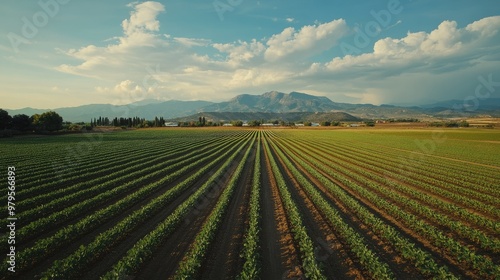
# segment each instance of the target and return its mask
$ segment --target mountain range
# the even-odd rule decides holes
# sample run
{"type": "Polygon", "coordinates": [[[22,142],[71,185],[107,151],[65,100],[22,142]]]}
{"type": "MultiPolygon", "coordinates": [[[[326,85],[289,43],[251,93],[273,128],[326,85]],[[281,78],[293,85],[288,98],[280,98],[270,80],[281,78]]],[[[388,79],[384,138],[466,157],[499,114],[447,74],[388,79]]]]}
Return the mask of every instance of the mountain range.
{"type": "MultiPolygon", "coordinates": [[[[416,118],[421,119],[484,116],[500,117],[500,98],[491,98],[487,100],[476,100],[477,102],[464,102],[464,100],[451,100],[423,106],[415,106],[409,107],[389,105],[355,104],[335,102],[326,97],[312,95],[296,92],[286,93],[273,91],[258,95],[243,94],[236,96],[229,101],[216,103],[207,101],[184,101],[172,100],[163,102],[155,100],[145,100],[126,105],[94,104],[71,107],[51,109],[62,116],[65,121],[78,122],[87,122],[99,116],[111,118],[118,117],[132,117],[136,116],[152,120],[155,116],[171,120],[178,119],[189,119],[196,120],[200,113],[216,113],[213,117],[227,120],[248,119],[255,115],[249,113],[263,113],[270,114],[268,118],[277,119],[276,114],[291,113],[316,113],[316,117],[320,113],[347,113],[343,117],[353,120],[351,116],[357,119],[394,118],[416,118]]],[[[48,111],[48,109],[23,108],[14,110],[5,109],[11,115],[22,114],[31,115],[48,111]]],[[[299,117],[306,118],[306,114],[289,115],[289,119],[299,117]]],[[[338,119],[341,115],[336,114],[333,119],[338,119]]]]}

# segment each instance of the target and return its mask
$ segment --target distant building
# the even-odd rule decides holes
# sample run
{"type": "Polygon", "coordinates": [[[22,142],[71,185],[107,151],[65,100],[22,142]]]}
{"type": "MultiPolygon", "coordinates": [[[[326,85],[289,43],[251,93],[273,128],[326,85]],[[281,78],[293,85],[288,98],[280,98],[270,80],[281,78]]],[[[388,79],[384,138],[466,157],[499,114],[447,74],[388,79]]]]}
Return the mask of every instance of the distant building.
{"type": "Polygon", "coordinates": [[[178,123],[174,122],[166,122],[165,125],[167,127],[178,127],[179,125],[178,123]]]}
{"type": "Polygon", "coordinates": [[[229,127],[233,126],[233,124],[227,123],[222,125],[225,127],[229,127]]]}

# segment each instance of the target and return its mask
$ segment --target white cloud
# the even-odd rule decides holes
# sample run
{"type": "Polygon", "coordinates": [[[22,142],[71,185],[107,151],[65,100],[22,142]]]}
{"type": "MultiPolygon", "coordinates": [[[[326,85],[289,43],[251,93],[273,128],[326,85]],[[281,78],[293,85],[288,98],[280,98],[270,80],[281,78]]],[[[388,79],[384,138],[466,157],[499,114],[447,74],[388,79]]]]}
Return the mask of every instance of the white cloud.
{"type": "Polygon", "coordinates": [[[113,104],[119,105],[128,104],[145,99],[150,98],[154,98],[159,99],[159,96],[155,87],[149,87],[144,84],[139,84],[131,80],[124,80],[111,87],[105,87],[101,86],[95,87],[96,92],[100,94],[108,95],[111,99],[113,104]]]}
{"type": "Polygon", "coordinates": [[[419,93],[422,84],[431,85],[436,89],[444,89],[443,84],[452,82],[452,73],[458,71],[463,78],[471,74],[463,69],[473,69],[477,73],[491,68],[481,67],[486,61],[499,60],[500,46],[498,31],[500,27],[500,17],[485,18],[461,28],[453,21],[444,21],[432,32],[408,32],[403,38],[384,38],[375,42],[372,53],[334,57],[327,63],[312,62],[310,58],[335,48],[350,29],[343,19],[303,26],[300,30],[290,27],[264,38],[233,42],[215,42],[201,38],[174,37],[167,34],[158,34],[161,26],[157,16],[166,9],[162,4],[155,2],[146,2],[141,4],[132,3],[130,17],[122,22],[123,34],[107,46],[90,45],[64,52],[68,56],[82,62],[75,65],[67,63],[59,66],[58,71],[97,79],[96,91],[122,104],[146,98],[156,97],[188,100],[197,99],[222,101],[240,93],[260,93],[275,89],[283,91],[301,90],[334,98],[341,97],[353,102],[384,103],[400,94],[431,95],[435,93],[429,85],[428,93],[419,93]],[[159,65],[159,70],[150,71],[155,65],[159,65]],[[416,89],[406,89],[410,85],[416,89]]]}
{"type": "Polygon", "coordinates": [[[222,53],[226,53],[228,57],[227,62],[232,67],[240,66],[242,63],[247,62],[262,55],[265,50],[264,44],[254,39],[250,42],[238,41],[237,43],[219,44],[213,44],[213,47],[222,53]]]}
{"type": "Polygon", "coordinates": [[[205,46],[209,45],[211,41],[206,39],[189,38],[179,37],[175,37],[174,40],[175,41],[183,45],[188,47],[197,46],[205,46]]]}
{"type": "Polygon", "coordinates": [[[89,72],[98,69],[111,69],[117,66],[123,66],[125,63],[125,55],[131,52],[140,50],[145,47],[153,47],[167,43],[160,40],[159,36],[153,32],[159,31],[160,22],[156,19],[159,13],[165,10],[163,5],[157,2],[148,1],[143,3],[132,3],[127,6],[134,8],[130,15],[130,19],[126,19],[122,22],[123,36],[114,38],[119,42],[116,44],[112,44],[105,47],[98,47],[94,45],[90,45],[79,49],[71,49],[65,53],[71,57],[85,61],[76,66],[65,64],[60,65],[56,69],[63,72],[91,77],[99,77],[89,72]]]}
{"type": "Polygon", "coordinates": [[[491,37],[495,36],[498,32],[498,27],[500,24],[500,16],[494,16],[496,17],[492,17],[484,18],[478,21],[476,21],[468,25],[465,29],[467,31],[473,33],[480,33],[481,38],[482,37],[491,37]]]}
{"type": "Polygon", "coordinates": [[[144,33],[150,31],[158,31],[160,26],[159,22],[156,18],[159,13],[165,11],[164,7],[161,3],[149,1],[140,4],[134,3],[129,4],[128,7],[134,8],[134,10],[131,14],[129,19],[125,19],[122,23],[122,25],[125,35],[129,36],[129,37],[137,33],[144,33]]]}
{"type": "Polygon", "coordinates": [[[472,23],[460,29],[455,21],[444,21],[436,29],[429,32],[409,32],[404,38],[385,38],[375,42],[372,52],[353,56],[336,57],[327,63],[311,63],[309,68],[302,72],[301,80],[314,84],[315,89],[328,95],[333,84],[336,93],[355,99],[349,102],[364,102],[369,101],[374,103],[401,102],[402,98],[408,102],[420,102],[424,100],[440,100],[458,98],[472,94],[477,82],[477,76],[499,72],[494,68],[500,59],[500,37],[497,31],[500,27],[500,16],[482,19],[472,23]]]}
{"type": "Polygon", "coordinates": [[[343,19],[339,19],[327,23],[315,25],[304,26],[301,30],[297,31],[291,27],[287,28],[280,33],[272,36],[266,43],[268,47],[265,54],[266,60],[273,61],[292,55],[300,57],[307,56],[309,57],[331,48],[336,45],[339,39],[346,33],[347,29],[346,23],[343,19]]]}
{"type": "MultiPolygon", "coordinates": [[[[337,57],[325,64],[325,70],[344,73],[353,70],[357,71],[362,67],[362,71],[368,73],[372,70],[376,69],[381,72],[390,73],[397,69],[404,72],[436,70],[441,71],[444,66],[454,66],[459,67],[468,65],[491,52],[491,48],[480,48],[481,42],[491,39],[497,35],[496,31],[500,26],[500,17],[486,18],[475,22],[462,29],[457,28],[457,23],[453,21],[444,21],[434,30],[429,33],[422,32],[408,33],[406,37],[399,39],[387,38],[379,40],[374,44],[373,52],[354,56],[337,57]]],[[[317,64],[310,67],[318,71],[322,70],[317,64]]],[[[498,49],[498,46],[489,46],[498,49]]]]}
{"type": "Polygon", "coordinates": [[[286,18],[286,21],[292,23],[290,22],[294,22],[295,19],[293,18],[288,17],[290,18],[286,18]]]}

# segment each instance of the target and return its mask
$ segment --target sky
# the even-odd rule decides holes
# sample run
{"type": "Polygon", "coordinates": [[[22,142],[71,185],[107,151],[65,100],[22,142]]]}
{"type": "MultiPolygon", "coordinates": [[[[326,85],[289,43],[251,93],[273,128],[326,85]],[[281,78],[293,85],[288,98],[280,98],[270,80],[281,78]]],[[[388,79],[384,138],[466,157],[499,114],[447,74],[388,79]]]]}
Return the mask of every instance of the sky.
{"type": "Polygon", "coordinates": [[[128,104],[146,99],[226,101],[240,94],[260,94],[274,90],[284,92],[296,91],[329,98],[336,102],[413,105],[427,104],[443,100],[500,97],[500,3],[496,0],[467,1],[463,0],[381,0],[359,1],[317,0],[242,0],[132,1],[116,0],[110,1],[40,0],[36,1],[4,1],[0,10],[0,108],[17,109],[26,107],[51,109],[89,104],[128,104]]]}

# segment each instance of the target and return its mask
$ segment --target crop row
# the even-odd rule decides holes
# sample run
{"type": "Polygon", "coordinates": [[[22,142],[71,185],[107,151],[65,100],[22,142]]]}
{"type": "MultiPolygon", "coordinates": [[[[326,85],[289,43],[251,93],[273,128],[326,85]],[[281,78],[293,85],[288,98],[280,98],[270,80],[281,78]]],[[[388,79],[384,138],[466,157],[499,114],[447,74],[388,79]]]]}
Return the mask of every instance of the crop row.
{"type": "Polygon", "coordinates": [[[193,279],[197,274],[206,256],[208,249],[212,242],[220,225],[226,211],[231,198],[237,185],[252,148],[256,142],[254,137],[243,157],[231,177],[229,182],[225,187],[215,206],[208,217],[205,221],[201,229],[196,236],[189,250],[185,255],[183,260],[180,262],[179,267],[173,279],[193,279]]]}
{"type": "MultiPolygon", "coordinates": [[[[121,178],[114,179],[100,185],[96,185],[87,191],[98,194],[88,199],[75,204],[65,203],[63,198],[61,204],[66,205],[73,205],[28,224],[20,229],[17,234],[19,239],[26,239],[52,228],[56,225],[73,218],[119,195],[124,194],[141,186],[146,182],[150,181],[162,174],[169,174],[169,172],[175,172],[176,176],[182,176],[178,171],[179,169],[186,172],[196,167],[190,163],[198,159],[197,166],[206,160],[201,156],[188,158],[176,164],[170,165],[158,164],[163,167],[168,166],[165,168],[156,170],[157,166],[152,166],[151,169],[156,171],[144,174],[141,171],[141,176],[136,179],[132,179],[120,185],[116,183],[121,182],[121,178]]],[[[23,215],[23,219],[30,220],[30,213],[35,213],[32,215],[37,215],[44,212],[38,212],[29,211],[23,215]]],[[[70,196],[65,199],[77,202],[81,200],[70,196]]],[[[166,178],[174,179],[171,175],[163,178],[162,181],[166,178]]],[[[37,209],[41,211],[40,208],[46,209],[43,205],[37,209]]],[[[161,184],[157,184],[156,188],[161,187],[161,184]]],[[[49,206],[54,204],[48,203],[49,206]]],[[[211,152],[206,153],[211,154],[211,152]]],[[[150,169],[148,168],[146,172],[150,169]]]]}
{"type": "Polygon", "coordinates": [[[419,180],[420,181],[435,185],[441,189],[446,190],[487,203],[494,204],[496,199],[491,195],[500,194],[497,189],[488,189],[492,185],[480,186],[483,180],[475,180],[471,182],[456,178],[461,172],[442,164],[425,167],[420,163],[413,165],[407,165],[401,166],[401,163],[393,160],[397,156],[388,154],[376,156],[372,153],[362,153],[358,150],[353,155],[352,151],[336,150],[336,152],[349,156],[354,156],[358,160],[370,163],[371,164],[376,163],[384,166],[388,170],[384,173],[388,175],[394,174],[419,180]],[[425,176],[420,175],[425,173],[425,176]]]}
{"type": "Polygon", "coordinates": [[[261,171],[261,132],[259,132],[259,138],[258,138],[256,154],[253,170],[252,184],[249,207],[249,222],[244,241],[242,254],[241,255],[244,261],[243,267],[238,279],[243,280],[259,279],[261,269],[259,249],[260,233],[260,222],[261,218],[260,213],[261,171]]]}
{"type": "MultiPolygon", "coordinates": [[[[42,215],[48,215],[56,211],[60,211],[66,207],[71,206],[76,207],[75,203],[85,203],[86,199],[96,199],[99,195],[111,190],[118,186],[122,186],[134,180],[136,186],[155,178],[163,174],[167,174],[174,171],[179,168],[184,166],[192,161],[209,155],[214,152],[209,147],[196,150],[184,155],[182,151],[171,156],[161,156],[159,163],[153,165],[145,162],[138,170],[132,172],[133,167],[118,171],[121,176],[118,176],[113,173],[103,177],[100,181],[103,183],[91,182],[91,184],[83,183],[77,186],[80,191],[58,198],[54,197],[52,200],[50,195],[41,197],[35,197],[34,201],[36,205],[41,205],[24,212],[22,215],[23,224],[32,221],[42,215]],[[177,158],[176,155],[182,155],[177,158]],[[138,180],[134,178],[141,178],[138,180]],[[164,159],[170,159],[165,161],[164,159]]],[[[219,142],[215,148],[228,144],[228,140],[219,142]]],[[[64,219],[57,218],[57,222],[63,222],[64,219]]],[[[65,215],[66,220],[73,216],[65,215]]]]}
{"type": "Polygon", "coordinates": [[[223,174],[227,171],[231,164],[240,152],[248,143],[249,139],[244,144],[240,144],[236,150],[232,154],[214,174],[186,200],[176,208],[174,212],[170,215],[153,230],[137,242],[133,246],[118,263],[113,266],[112,270],[105,274],[101,279],[114,279],[121,278],[135,274],[147,260],[151,258],[154,253],[156,248],[162,244],[177,228],[195,206],[197,202],[223,174]]]}
{"type": "MultiPolygon", "coordinates": [[[[123,153],[117,155],[99,154],[89,157],[86,161],[80,160],[76,163],[71,162],[70,164],[77,164],[77,168],[73,168],[69,165],[68,171],[65,170],[64,177],[58,180],[54,180],[53,176],[54,170],[49,164],[44,171],[46,179],[44,180],[33,181],[36,187],[28,188],[25,184],[19,195],[19,199],[26,201],[34,199],[40,194],[53,196],[57,195],[60,196],[73,191],[74,185],[78,186],[82,183],[88,184],[90,183],[94,184],[104,181],[102,177],[112,173],[123,173],[123,169],[127,168],[129,173],[132,170],[139,170],[141,166],[148,164],[148,161],[153,160],[160,162],[160,158],[167,158],[171,153],[174,158],[176,154],[180,154],[184,150],[191,150],[195,147],[202,147],[210,142],[196,143],[180,143],[175,146],[165,145],[159,141],[157,144],[153,144],[151,148],[123,153]],[[71,184],[72,188],[58,188],[62,185],[67,186],[71,184]],[[82,174],[91,174],[90,178],[82,177],[82,174]],[[82,179],[87,179],[82,182],[82,179]],[[159,157],[157,155],[164,155],[159,157]]],[[[61,160],[61,168],[66,168],[62,165],[68,164],[61,160]]]]}
{"type": "Polygon", "coordinates": [[[410,208],[431,220],[456,232],[461,236],[466,238],[474,242],[484,249],[500,250],[500,241],[492,239],[479,230],[469,227],[458,221],[454,221],[448,217],[434,211],[424,205],[416,202],[420,201],[425,204],[431,205],[449,214],[458,216],[463,219],[481,227],[490,229],[496,232],[500,229],[496,223],[491,220],[470,212],[452,203],[447,202],[418,191],[397,182],[405,182],[410,183],[415,186],[426,186],[422,182],[405,177],[398,174],[390,174],[394,179],[378,175],[383,173],[384,169],[376,164],[367,161],[365,167],[361,167],[358,162],[363,160],[357,161],[356,157],[341,156],[339,152],[334,155],[328,152],[322,152],[327,155],[329,160],[350,170],[379,183],[382,188],[376,190],[399,200],[405,200],[406,205],[411,206],[410,208]],[[399,195],[402,193],[407,194],[410,198],[399,195]],[[372,170],[376,172],[368,172],[364,170],[372,170]]]}
{"type": "Polygon", "coordinates": [[[378,146],[368,145],[364,146],[359,143],[352,144],[346,143],[339,144],[321,141],[327,145],[329,150],[348,151],[358,155],[363,155],[369,158],[377,158],[391,164],[399,167],[399,172],[409,176],[413,173],[420,173],[424,172],[431,177],[469,188],[488,193],[492,195],[496,195],[500,194],[499,190],[496,186],[497,176],[491,176],[491,172],[483,167],[473,166],[455,162],[451,160],[446,160],[446,164],[443,164],[443,159],[426,156],[424,161],[422,157],[418,157],[410,151],[393,150],[389,147],[382,150],[378,146]],[[453,176],[448,175],[453,174],[453,176]]]}
{"type": "Polygon", "coordinates": [[[337,173],[324,165],[324,161],[319,161],[307,153],[300,157],[296,154],[290,151],[290,149],[285,148],[290,156],[313,176],[319,180],[328,190],[336,198],[351,211],[366,225],[384,240],[388,242],[401,254],[403,258],[415,264],[416,268],[421,271],[424,275],[442,278],[454,279],[455,277],[449,274],[447,267],[439,267],[430,254],[419,248],[409,240],[401,235],[396,229],[371,213],[370,210],[363,206],[355,199],[348,195],[340,186],[344,184],[351,184],[349,180],[339,176],[334,179],[324,174],[331,175],[337,173]]]}
{"type": "Polygon", "coordinates": [[[282,146],[285,151],[292,159],[305,169],[313,176],[319,180],[329,191],[336,198],[349,209],[366,225],[384,240],[390,243],[397,251],[401,253],[403,258],[414,263],[416,268],[421,271],[424,275],[437,277],[440,276],[447,276],[449,280],[456,278],[448,272],[446,267],[439,267],[434,261],[430,254],[415,246],[415,244],[405,238],[394,228],[375,216],[366,208],[357,201],[344,192],[339,184],[350,184],[350,181],[340,176],[336,176],[338,181],[336,182],[329,178],[324,176],[319,170],[326,173],[336,173],[324,165],[323,161],[319,161],[313,158],[308,155],[304,155],[300,157],[285,146],[282,146]]]}
{"type": "MultiPolygon", "coordinates": [[[[460,214],[462,219],[473,222],[477,225],[490,229],[496,232],[500,230],[499,225],[490,220],[474,214],[454,204],[448,203],[417,191],[413,189],[400,184],[392,180],[382,177],[375,173],[371,172],[367,172],[360,168],[354,165],[349,169],[354,170],[358,174],[378,183],[380,187],[373,190],[396,202],[404,204],[406,209],[411,211],[443,227],[445,227],[462,237],[468,239],[473,242],[478,246],[482,248],[500,252],[500,241],[494,238],[490,238],[481,231],[465,225],[460,221],[453,220],[447,216],[441,214],[426,206],[418,201],[435,206],[436,208],[445,210],[450,213],[460,214]],[[410,197],[402,196],[401,193],[408,195],[410,197]]],[[[397,178],[402,181],[408,178],[403,178],[396,175],[397,178]]],[[[413,184],[419,184],[416,180],[413,184]]],[[[371,166],[372,170],[377,167],[371,166]]],[[[347,163],[343,166],[348,167],[347,163]]]]}
{"type": "MultiPolygon", "coordinates": [[[[19,269],[32,264],[43,259],[43,258],[56,250],[95,228],[99,225],[111,219],[136,203],[142,200],[156,190],[159,189],[197,167],[203,163],[211,160],[217,156],[217,153],[213,153],[213,155],[207,158],[203,158],[181,168],[159,180],[141,188],[137,191],[114,203],[92,214],[86,216],[76,223],[62,228],[53,235],[47,238],[39,240],[31,247],[18,253],[18,263],[19,269]]],[[[136,182],[132,181],[131,182],[105,193],[108,196],[113,197],[117,189],[122,189],[136,182]]],[[[40,229],[51,224],[50,221],[37,227],[36,223],[33,227],[33,231],[27,231],[24,235],[40,229]]],[[[80,212],[86,212],[86,209],[93,207],[91,202],[77,208],[80,212]]],[[[24,227],[18,232],[21,233],[27,227],[24,227]]]]}
{"type": "Polygon", "coordinates": [[[22,152],[34,155],[28,162],[25,162],[19,166],[22,173],[21,183],[26,186],[23,191],[28,191],[31,187],[47,183],[54,181],[54,173],[61,170],[65,171],[63,179],[70,178],[78,175],[78,170],[73,168],[77,161],[78,165],[91,166],[93,162],[96,169],[95,160],[97,159],[106,163],[110,163],[132,153],[144,154],[145,151],[128,151],[123,149],[119,146],[106,146],[106,150],[101,148],[102,145],[97,145],[97,142],[90,141],[82,137],[82,146],[77,144],[73,145],[68,144],[65,146],[58,145],[48,150],[45,150],[44,153],[50,154],[50,157],[44,157],[40,150],[44,148],[37,145],[30,149],[25,147],[22,152]],[[40,165],[39,162],[46,162],[47,164],[40,165]]]}
{"type": "MultiPolygon", "coordinates": [[[[328,155],[327,159],[337,164],[337,166],[349,166],[349,169],[359,173],[366,169],[375,171],[367,174],[367,178],[375,178],[384,186],[390,186],[395,188],[399,191],[410,195],[414,198],[439,209],[447,213],[461,218],[480,227],[485,227],[493,230],[497,232],[500,228],[492,220],[471,212],[448,201],[436,198],[423,192],[422,189],[434,194],[438,194],[442,193],[441,189],[433,185],[427,184],[421,181],[408,176],[404,176],[398,173],[396,167],[392,167],[384,164],[384,162],[378,162],[365,159],[352,154],[344,154],[341,152],[330,152],[322,148],[323,154],[328,155]],[[412,186],[412,188],[396,183],[403,182],[412,186]],[[383,174],[387,177],[380,177],[378,174],[383,174]],[[414,190],[419,188],[420,191],[414,190]]],[[[421,175],[415,175],[414,178],[421,178],[426,177],[421,175]]],[[[481,209],[485,208],[489,208],[489,206],[481,205],[481,209]]],[[[455,196],[453,196],[461,202],[462,199],[455,196]]],[[[478,240],[478,238],[473,238],[473,240],[478,240]]],[[[477,205],[479,203],[473,203],[477,205]]]]}
{"type": "Polygon", "coordinates": [[[205,165],[192,175],[160,196],[154,199],[146,205],[137,210],[110,229],[98,235],[92,242],[85,246],[82,246],[76,251],[64,260],[56,261],[50,269],[44,275],[49,278],[72,278],[79,274],[85,267],[99,259],[130,232],[137,228],[142,223],[165,207],[196,182],[211,169],[224,159],[232,150],[230,148],[227,152],[205,165]]]}
{"type": "MultiPolygon", "coordinates": [[[[371,191],[366,188],[368,187],[371,189],[381,189],[380,185],[365,179],[356,174],[351,171],[345,171],[351,179],[346,179],[338,173],[342,171],[342,167],[337,164],[333,165],[327,163],[326,165],[330,167],[325,170],[330,175],[338,180],[342,181],[347,186],[364,198],[374,204],[377,208],[382,209],[399,221],[403,222],[406,226],[419,233],[424,239],[428,240],[435,246],[451,254],[456,261],[466,263],[469,267],[476,270],[486,276],[498,275],[499,271],[499,267],[492,262],[489,258],[477,254],[465,246],[461,245],[460,243],[444,234],[441,231],[419,219],[415,216],[405,211],[399,207],[376,195],[371,191]],[[363,182],[363,187],[352,181],[363,182]]],[[[325,168],[324,164],[318,168],[325,168]]]]}
{"type": "MultiPolygon", "coordinates": [[[[431,153],[413,153],[417,150],[411,148],[404,150],[387,145],[382,146],[374,143],[361,141],[356,138],[342,139],[338,139],[341,134],[333,133],[324,138],[319,134],[314,135],[314,141],[315,145],[326,144],[328,150],[349,152],[355,155],[363,154],[369,157],[380,158],[399,165],[400,171],[409,173],[421,170],[430,171],[429,175],[440,174],[441,178],[447,178],[451,180],[455,183],[468,182],[468,186],[473,188],[481,186],[480,188],[487,189],[493,193],[498,195],[499,191],[497,187],[498,176],[493,173],[487,168],[474,165],[465,165],[452,159],[445,159],[437,157],[433,157],[431,153]],[[450,171],[454,176],[449,176],[450,171]],[[444,160],[447,164],[442,164],[444,160]]],[[[301,134],[301,132],[295,132],[291,133],[281,132],[279,136],[291,139],[305,139],[306,135],[301,134]]],[[[311,135],[306,136],[310,139],[311,135]]]]}
{"type": "Polygon", "coordinates": [[[281,151],[273,142],[274,149],[277,153],[288,169],[298,181],[300,185],[306,192],[314,204],[323,214],[328,220],[343,240],[358,259],[362,265],[374,279],[393,279],[394,277],[387,264],[381,262],[373,251],[369,249],[366,240],[343,220],[337,210],[332,207],[321,195],[318,191],[298,170],[291,162],[284,153],[284,152],[288,154],[286,150],[281,151]]]}
{"type": "Polygon", "coordinates": [[[299,248],[301,255],[302,265],[305,275],[309,279],[326,279],[315,257],[313,243],[307,232],[302,220],[299,210],[295,202],[294,202],[288,189],[284,178],[269,147],[268,140],[265,136],[263,141],[267,159],[270,165],[276,181],[284,207],[288,217],[288,220],[290,224],[293,237],[299,248]]]}

